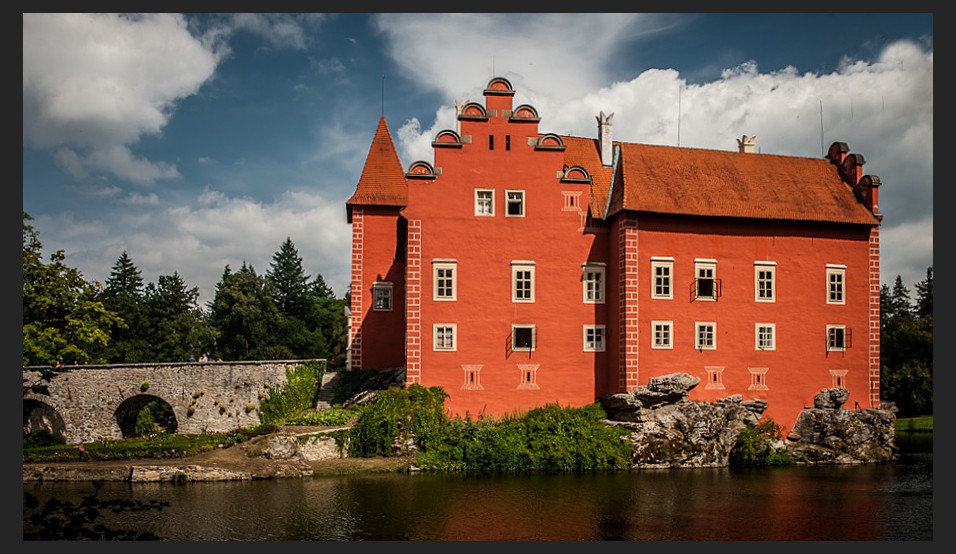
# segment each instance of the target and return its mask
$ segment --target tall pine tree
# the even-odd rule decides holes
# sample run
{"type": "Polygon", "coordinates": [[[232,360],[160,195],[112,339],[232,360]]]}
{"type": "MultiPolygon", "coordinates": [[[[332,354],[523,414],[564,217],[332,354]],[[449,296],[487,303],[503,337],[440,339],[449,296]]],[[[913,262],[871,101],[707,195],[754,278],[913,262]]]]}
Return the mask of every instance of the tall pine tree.
{"type": "Polygon", "coordinates": [[[146,316],[145,288],[141,273],[124,250],[113,266],[110,276],[106,280],[106,285],[101,297],[105,306],[118,314],[124,319],[126,326],[115,331],[111,342],[104,353],[109,363],[140,363],[152,361],[152,353],[149,348],[150,339],[146,333],[149,327],[146,316]]]}

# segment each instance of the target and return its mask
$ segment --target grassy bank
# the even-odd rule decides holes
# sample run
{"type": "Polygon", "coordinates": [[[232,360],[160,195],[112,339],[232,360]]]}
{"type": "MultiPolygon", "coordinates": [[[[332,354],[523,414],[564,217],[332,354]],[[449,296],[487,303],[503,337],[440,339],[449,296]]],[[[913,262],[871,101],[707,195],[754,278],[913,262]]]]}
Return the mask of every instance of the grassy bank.
{"type": "Polygon", "coordinates": [[[908,418],[898,418],[895,422],[895,428],[896,432],[933,433],[933,416],[931,415],[908,418]]]}

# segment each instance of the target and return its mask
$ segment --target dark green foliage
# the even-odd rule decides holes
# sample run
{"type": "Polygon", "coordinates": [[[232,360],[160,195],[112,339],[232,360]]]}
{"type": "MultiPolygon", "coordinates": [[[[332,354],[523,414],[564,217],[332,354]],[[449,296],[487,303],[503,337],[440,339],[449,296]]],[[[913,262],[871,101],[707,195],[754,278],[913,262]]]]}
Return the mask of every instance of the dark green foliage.
{"type": "Polygon", "coordinates": [[[274,301],[276,306],[283,315],[301,320],[305,318],[310,305],[309,276],[305,274],[301,258],[291,239],[288,237],[273,256],[273,261],[265,277],[271,282],[274,293],[274,301]]]}
{"type": "Polygon", "coordinates": [[[61,437],[56,436],[46,429],[41,429],[31,433],[23,438],[23,448],[34,448],[46,446],[56,446],[65,444],[65,440],[61,437]]]}
{"type": "Polygon", "coordinates": [[[631,447],[624,430],[603,424],[606,414],[598,404],[575,408],[562,408],[554,403],[531,410],[524,415],[507,417],[500,420],[485,418],[476,422],[466,418],[450,421],[442,438],[418,456],[417,464],[424,469],[459,470],[475,470],[487,472],[628,470],[631,464],[631,447]]]}
{"type": "Polygon", "coordinates": [[[42,261],[42,246],[37,231],[28,223],[33,218],[23,211],[22,298],[23,365],[53,365],[59,358],[64,364],[83,363],[103,363],[102,351],[108,345],[114,330],[125,325],[121,317],[106,308],[98,298],[100,284],[85,281],[79,270],[65,265],[66,256],[63,251],[53,252],[48,263],[42,261]]]}
{"type": "Polygon", "coordinates": [[[162,400],[154,400],[142,408],[137,415],[137,419],[135,425],[135,435],[139,437],[157,434],[176,432],[176,422],[175,415],[170,405],[162,400]]]}
{"type": "Polygon", "coordinates": [[[916,284],[917,298],[915,305],[911,302],[909,291],[898,275],[892,290],[885,285],[881,286],[881,399],[895,403],[899,410],[898,417],[911,417],[933,413],[933,272],[930,266],[925,280],[916,284]]]}
{"type": "Polygon", "coordinates": [[[287,383],[283,388],[271,387],[267,397],[260,402],[259,414],[260,420],[264,423],[272,423],[281,422],[297,416],[303,412],[315,406],[325,367],[324,361],[311,361],[297,366],[286,371],[287,383]]]}
{"type": "Polygon", "coordinates": [[[161,434],[144,437],[99,441],[84,444],[56,445],[23,448],[23,463],[123,460],[148,459],[174,459],[190,456],[213,449],[229,447],[261,435],[277,432],[279,427],[269,424],[264,424],[248,428],[238,429],[225,433],[199,434],[161,434]]]}
{"type": "Polygon", "coordinates": [[[755,467],[789,465],[792,461],[783,449],[779,450],[774,448],[774,444],[782,440],[781,426],[774,422],[772,417],[759,422],[756,426],[749,425],[740,432],[735,445],[730,454],[729,462],[731,466],[740,467],[755,467]]]}
{"type": "Polygon", "coordinates": [[[332,405],[340,405],[351,398],[360,391],[365,390],[365,385],[374,379],[379,375],[379,371],[372,369],[366,370],[349,370],[339,372],[335,389],[333,393],[332,405]]]}
{"type": "Polygon", "coordinates": [[[234,273],[226,266],[223,276],[217,287],[214,299],[210,306],[209,318],[211,323],[220,333],[217,345],[222,357],[229,360],[274,359],[282,359],[287,352],[275,349],[281,343],[275,331],[280,328],[281,314],[274,302],[274,293],[272,283],[267,279],[256,274],[254,268],[243,263],[239,271],[234,273]],[[271,357],[279,354],[279,358],[271,357]]]}
{"type": "Polygon", "coordinates": [[[285,421],[283,424],[293,426],[335,426],[344,425],[357,415],[358,411],[354,409],[347,409],[336,407],[326,410],[309,412],[285,421]]]}
{"type": "Polygon", "coordinates": [[[389,456],[393,454],[394,445],[401,445],[413,439],[419,449],[427,449],[434,441],[440,441],[446,417],[444,407],[444,400],[448,395],[439,387],[424,387],[418,384],[413,384],[406,388],[400,387],[393,387],[380,392],[374,403],[363,410],[350,434],[350,454],[359,457],[389,456]]]}
{"type": "Polygon", "coordinates": [[[98,494],[103,485],[103,481],[92,481],[94,490],[81,492],[82,498],[79,504],[52,498],[41,506],[37,498],[29,493],[23,491],[23,540],[41,540],[45,541],[60,540],[76,541],[81,540],[160,540],[154,533],[109,528],[97,521],[103,512],[110,511],[116,514],[127,512],[159,511],[169,506],[169,502],[154,500],[146,502],[129,499],[116,499],[104,500],[99,498],[98,494]]]}
{"type": "Polygon", "coordinates": [[[104,355],[109,363],[140,363],[152,360],[154,355],[151,351],[148,331],[151,326],[147,318],[144,282],[139,271],[125,250],[113,266],[105,288],[100,296],[105,307],[123,318],[125,325],[114,330],[110,342],[104,350],[104,355]]]}
{"type": "Polygon", "coordinates": [[[205,315],[198,304],[198,287],[188,288],[179,273],[175,272],[170,275],[160,275],[155,283],[149,283],[145,289],[145,300],[147,316],[149,323],[148,335],[151,339],[153,361],[167,362],[183,361],[211,350],[216,341],[218,333],[207,321],[205,315]]]}

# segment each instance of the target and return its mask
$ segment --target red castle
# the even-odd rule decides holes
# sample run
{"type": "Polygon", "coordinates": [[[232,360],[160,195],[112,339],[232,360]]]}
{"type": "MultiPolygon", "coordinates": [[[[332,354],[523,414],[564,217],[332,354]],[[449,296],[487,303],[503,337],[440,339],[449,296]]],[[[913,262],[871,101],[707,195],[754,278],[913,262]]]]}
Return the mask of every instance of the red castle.
{"type": "Polygon", "coordinates": [[[649,378],[679,372],[701,378],[690,400],[713,401],[737,394],[769,403],[763,418],[772,418],[787,430],[820,389],[842,387],[850,392],[846,408],[879,406],[880,352],[879,177],[862,174],[863,157],[836,141],[822,159],[755,153],[753,136],[737,139],[739,152],[618,142],[611,139],[612,115],[597,115],[597,139],[538,132],[540,118],[533,105],[512,105],[515,92],[508,80],[494,77],[484,90],[485,103],[466,102],[457,109],[458,129],[441,131],[433,139],[434,162],[416,161],[403,170],[384,117],[380,119],[360,180],[346,207],[352,230],[350,368],[358,369],[406,368],[406,383],[442,387],[449,395],[445,405],[452,416],[502,416],[549,404],[580,407],[648,383],[649,378]]]}

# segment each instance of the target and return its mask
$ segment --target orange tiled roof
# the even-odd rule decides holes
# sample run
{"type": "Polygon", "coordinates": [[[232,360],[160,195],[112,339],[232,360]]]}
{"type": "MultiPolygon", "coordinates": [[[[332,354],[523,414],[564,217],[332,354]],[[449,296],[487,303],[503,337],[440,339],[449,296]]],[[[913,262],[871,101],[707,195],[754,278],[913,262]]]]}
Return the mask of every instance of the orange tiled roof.
{"type": "Polygon", "coordinates": [[[609,167],[603,167],[600,157],[599,146],[597,139],[562,136],[566,148],[564,158],[567,165],[578,165],[585,168],[591,176],[592,182],[590,200],[589,205],[593,216],[597,218],[604,218],[608,195],[610,191],[613,169],[609,167]]]}
{"type": "Polygon", "coordinates": [[[873,225],[877,219],[856,200],[850,186],[840,180],[836,167],[824,159],[624,143],[620,142],[623,194],[622,209],[669,214],[817,221],[873,225]]]}
{"type": "Polygon", "coordinates": [[[384,117],[381,117],[368,154],[359,182],[352,197],[346,202],[347,206],[356,205],[404,206],[407,202],[407,185],[404,171],[397,153],[384,117]]]}

